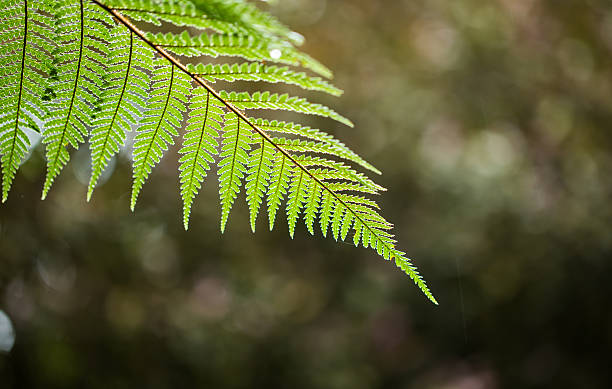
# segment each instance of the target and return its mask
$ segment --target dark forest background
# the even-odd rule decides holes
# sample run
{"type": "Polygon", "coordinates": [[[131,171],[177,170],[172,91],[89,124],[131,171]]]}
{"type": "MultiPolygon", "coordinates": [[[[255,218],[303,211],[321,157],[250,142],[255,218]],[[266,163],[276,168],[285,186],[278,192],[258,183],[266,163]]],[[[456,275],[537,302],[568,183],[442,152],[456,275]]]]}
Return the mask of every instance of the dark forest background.
{"type": "Polygon", "coordinates": [[[304,49],[336,72],[336,84],[346,91],[341,99],[307,93],[310,98],[333,106],[356,122],[355,130],[324,120],[297,118],[313,126],[329,130],[384,172],[377,181],[390,190],[380,197],[384,215],[395,223],[400,245],[414,260],[441,304],[434,307],[404,274],[371,251],[309,235],[301,223],[292,241],[281,219],[272,233],[260,215],[257,234],[251,234],[243,196],[234,208],[225,235],[220,235],[216,176],[211,175],[195,205],[190,231],[183,232],[175,146],[145,186],[135,213],[129,212],[130,164],[127,156],[117,159],[112,177],[97,190],[90,205],[85,200],[89,158],[86,146],[76,152],[44,202],[39,201],[45,164],[39,147],[21,169],[7,203],[0,206],[0,347],[0,388],[391,388],[396,389],[611,388],[612,297],[612,208],[609,203],[612,191],[612,8],[609,1],[497,0],[281,0],[264,6],[308,39],[304,49]]]}

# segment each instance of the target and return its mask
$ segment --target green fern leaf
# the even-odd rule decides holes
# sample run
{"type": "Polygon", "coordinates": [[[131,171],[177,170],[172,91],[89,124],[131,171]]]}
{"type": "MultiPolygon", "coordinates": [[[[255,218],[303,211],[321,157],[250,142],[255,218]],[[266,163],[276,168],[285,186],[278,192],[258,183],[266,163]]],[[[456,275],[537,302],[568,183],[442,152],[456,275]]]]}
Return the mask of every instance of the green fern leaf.
{"type": "Polygon", "coordinates": [[[282,83],[295,85],[307,90],[321,91],[336,96],[342,95],[342,91],[328,82],[318,77],[311,77],[302,72],[296,72],[286,67],[270,66],[258,63],[226,64],[200,64],[194,65],[188,64],[187,69],[192,73],[207,81],[212,82],[219,80],[231,82],[236,81],[264,81],[270,83],[282,83]]]}
{"type": "Polygon", "coordinates": [[[321,187],[317,181],[311,180],[309,184],[307,204],[306,206],[304,220],[307,228],[311,235],[314,235],[314,228],[313,226],[319,206],[320,199],[321,195],[321,187]]]}
{"type": "Polygon", "coordinates": [[[332,211],[335,205],[335,199],[333,196],[331,191],[326,191],[323,195],[321,200],[320,211],[320,219],[319,217],[321,231],[324,237],[326,237],[332,215],[332,211]]]}
{"type": "MultiPolygon", "coordinates": [[[[377,190],[374,190],[367,186],[358,183],[346,182],[326,182],[327,188],[333,192],[336,193],[343,191],[354,192],[358,192],[370,194],[378,194],[377,190]]],[[[314,176],[321,179],[321,180],[330,179],[330,177],[337,177],[337,179],[342,179],[342,176],[335,172],[331,174],[327,173],[322,174],[320,173],[315,173],[314,176]]]]}
{"type": "Polygon", "coordinates": [[[336,206],[335,206],[331,224],[332,226],[332,232],[333,236],[336,241],[338,240],[338,236],[343,218],[344,212],[346,211],[346,207],[342,204],[340,202],[336,202],[336,206]]]}
{"type": "Polygon", "coordinates": [[[188,230],[189,219],[193,202],[210,168],[210,164],[214,162],[214,156],[218,154],[218,144],[217,140],[223,120],[223,112],[217,100],[203,88],[197,88],[193,90],[190,102],[190,110],[182,147],[179,153],[183,154],[179,161],[180,180],[181,186],[181,196],[183,200],[183,216],[184,228],[188,230]]]}
{"type": "Polygon", "coordinates": [[[61,51],[56,55],[57,73],[57,80],[54,85],[56,97],[43,133],[43,140],[46,145],[47,173],[41,198],[46,197],[54,180],[69,160],[69,154],[65,147],[69,144],[76,149],[84,141],[93,120],[93,115],[100,96],[108,57],[108,48],[106,43],[110,38],[107,26],[113,22],[108,15],[90,3],[82,1],[65,2],[58,15],[58,44],[61,51]]]}
{"type": "Polygon", "coordinates": [[[308,127],[293,123],[274,120],[270,121],[265,119],[254,118],[252,120],[256,126],[267,132],[273,132],[298,136],[318,141],[318,145],[325,148],[331,154],[355,163],[365,168],[378,174],[382,174],[379,170],[363,159],[334,137],[322,131],[308,127]]]}
{"type": "Polygon", "coordinates": [[[92,172],[88,187],[87,200],[89,201],[100,176],[113,156],[119,152],[120,148],[125,142],[127,131],[132,126],[137,124],[140,118],[139,110],[146,107],[146,98],[150,88],[147,72],[153,72],[153,61],[151,49],[134,37],[134,33],[125,28],[117,27],[112,36],[110,51],[113,53],[106,78],[106,88],[103,93],[102,100],[91,134],[90,141],[92,172]]]}
{"type": "Polygon", "coordinates": [[[289,191],[289,194],[287,204],[287,213],[289,232],[292,239],[294,235],[295,227],[300,212],[308,195],[307,190],[310,181],[310,177],[306,175],[304,171],[300,169],[295,169],[293,175],[289,191]]]}
{"type": "Polygon", "coordinates": [[[267,187],[269,183],[272,170],[272,164],[274,153],[272,146],[260,136],[254,134],[254,139],[260,138],[259,147],[253,150],[249,158],[249,169],[247,173],[247,182],[245,186],[247,197],[247,201],[250,212],[250,222],[252,231],[255,232],[255,225],[261,203],[267,187]]]}
{"type": "Polygon", "coordinates": [[[223,130],[223,135],[218,174],[220,187],[219,191],[222,209],[220,226],[222,232],[224,232],[231,208],[240,190],[242,180],[245,176],[249,159],[248,154],[250,149],[251,131],[233,112],[228,112],[225,117],[225,124],[223,130]]]}
{"type": "Polygon", "coordinates": [[[326,179],[346,180],[352,183],[360,184],[366,188],[370,189],[371,193],[375,194],[386,189],[377,184],[363,174],[356,171],[350,167],[340,162],[318,157],[314,157],[310,155],[296,155],[295,160],[305,167],[319,166],[327,169],[323,174],[327,176],[326,179]]]}
{"type": "Polygon", "coordinates": [[[142,187],[155,165],[159,162],[169,145],[174,144],[174,138],[179,135],[177,129],[181,127],[181,123],[183,119],[183,114],[186,110],[185,102],[190,93],[191,85],[190,78],[184,73],[178,70],[175,65],[169,64],[162,60],[158,60],[154,72],[151,96],[145,118],[141,120],[142,125],[139,129],[134,141],[134,148],[133,181],[130,208],[133,210],[142,187]]]}
{"type": "Polygon", "coordinates": [[[164,22],[173,24],[179,27],[189,27],[203,29],[211,29],[223,33],[247,33],[247,29],[232,22],[217,18],[211,13],[204,13],[198,10],[192,2],[180,0],[113,0],[104,2],[107,5],[127,16],[133,20],[150,23],[157,26],[161,26],[164,22]]]}
{"type": "Polygon", "coordinates": [[[374,201],[362,196],[358,196],[353,194],[340,193],[338,196],[342,201],[351,203],[364,205],[375,209],[379,209],[379,206],[374,201]]]}
{"type": "Polygon", "coordinates": [[[394,249],[389,252],[389,258],[384,258],[394,260],[397,266],[410,276],[410,277],[420,289],[434,304],[439,305],[436,299],[429,289],[426,283],[420,275],[417,269],[410,261],[406,256],[405,258],[405,253],[394,249]]]}
{"type": "Polygon", "coordinates": [[[229,22],[235,25],[239,25],[245,31],[255,32],[262,36],[274,37],[281,40],[286,39],[292,43],[298,45],[302,44],[304,40],[302,36],[292,31],[269,14],[260,10],[252,4],[242,0],[198,0],[194,2],[197,8],[207,15],[211,15],[217,19],[229,22]]]}
{"type": "Polygon", "coordinates": [[[52,59],[50,55],[53,47],[50,39],[53,33],[49,26],[52,22],[42,13],[48,10],[43,2],[39,1],[22,2],[18,1],[8,1],[0,10],[0,39],[4,48],[1,59],[0,104],[3,108],[3,112],[0,116],[0,151],[2,167],[2,202],[6,201],[15,175],[30,145],[25,129],[40,132],[33,119],[43,119],[46,114],[42,98],[46,92],[47,80],[42,76],[48,73],[52,59]]]}
{"type": "Polygon", "coordinates": [[[267,92],[256,92],[252,94],[245,92],[230,92],[220,91],[221,99],[237,108],[242,110],[255,109],[287,110],[299,113],[315,115],[326,117],[336,120],[348,126],[353,127],[353,123],[349,120],[324,105],[309,102],[303,98],[290,96],[287,94],[279,94],[267,92]]]}
{"type": "Polygon", "coordinates": [[[269,221],[269,227],[272,231],[275,221],[276,213],[285,195],[286,195],[293,166],[291,161],[282,153],[277,153],[273,166],[272,174],[267,194],[267,202],[269,221]]]}
{"type": "Polygon", "coordinates": [[[165,33],[145,33],[146,39],[174,54],[188,57],[203,56],[203,55],[212,57],[227,56],[238,57],[254,61],[264,61],[296,66],[301,66],[327,78],[331,78],[332,74],[330,70],[309,56],[296,50],[292,45],[274,40],[269,40],[260,36],[244,34],[203,34],[196,36],[192,36],[184,30],[181,34],[165,33]]]}
{"type": "Polygon", "coordinates": [[[358,219],[356,219],[353,226],[354,231],[353,240],[355,247],[358,247],[361,241],[363,229],[364,227],[362,222],[358,219]]]}
{"type": "Polygon", "coordinates": [[[274,143],[280,146],[285,150],[288,151],[313,154],[326,154],[353,162],[357,163],[350,154],[345,153],[344,150],[338,148],[326,142],[316,142],[297,139],[292,139],[277,137],[273,138],[274,143]]]}
{"type": "Polygon", "coordinates": [[[348,210],[345,214],[344,219],[342,223],[340,234],[342,241],[345,241],[349,231],[353,224],[352,223],[354,219],[353,213],[349,212],[348,210]]]}
{"type": "Polygon", "coordinates": [[[130,205],[133,210],[141,190],[152,170],[182,130],[179,166],[180,191],[183,202],[183,223],[187,230],[193,203],[213,163],[218,162],[219,189],[221,208],[221,231],[225,230],[230,212],[241,188],[245,188],[252,231],[265,195],[270,229],[274,226],[276,215],[286,196],[285,207],[290,237],[301,217],[312,235],[317,221],[324,236],[330,231],[335,240],[345,240],[351,231],[354,245],[373,249],[386,260],[393,260],[433,302],[437,303],[417,270],[396,246],[391,224],[381,214],[375,201],[363,194],[377,194],[385,189],[351,166],[355,164],[376,173],[381,172],[326,132],[293,123],[246,117],[244,110],[283,110],[330,118],[352,127],[350,121],[328,107],[297,97],[267,92],[217,91],[208,84],[218,81],[250,81],[287,84],[338,96],[342,91],[323,79],[301,72],[306,69],[330,79],[332,73],[317,61],[295,48],[303,40],[271,16],[243,0],[66,0],[5,0],[0,11],[0,76],[0,146],[4,201],[20,164],[28,149],[27,131],[41,131],[46,149],[47,171],[42,197],[46,197],[53,182],[70,158],[67,145],[78,148],[89,134],[92,159],[92,173],[87,193],[88,200],[108,163],[126,142],[127,131],[136,126],[137,132],[133,146],[133,181],[130,205]],[[220,59],[214,64],[200,62],[202,56],[242,58],[256,63],[232,64],[220,59]],[[151,31],[151,23],[156,31],[170,27],[176,32],[162,34],[151,31]],[[270,63],[303,68],[299,70],[270,63]],[[185,111],[188,118],[183,131],[185,111]],[[199,85],[192,93],[192,83],[199,85]]]}

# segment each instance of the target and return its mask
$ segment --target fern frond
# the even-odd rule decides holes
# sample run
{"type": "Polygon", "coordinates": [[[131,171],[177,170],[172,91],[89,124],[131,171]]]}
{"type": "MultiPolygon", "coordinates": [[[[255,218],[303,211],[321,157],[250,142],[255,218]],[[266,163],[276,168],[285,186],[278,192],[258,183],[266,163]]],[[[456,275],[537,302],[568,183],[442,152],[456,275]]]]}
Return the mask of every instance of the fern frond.
{"type": "Polygon", "coordinates": [[[127,131],[140,120],[140,112],[147,105],[146,101],[150,87],[148,73],[153,72],[153,54],[150,48],[134,37],[134,33],[122,26],[117,26],[111,35],[110,51],[112,52],[111,61],[108,66],[108,72],[105,78],[106,84],[99,110],[96,115],[96,119],[91,132],[90,142],[92,171],[87,194],[87,200],[89,201],[100,176],[113,156],[119,152],[120,148],[125,142],[127,131]]]}
{"type": "Polygon", "coordinates": [[[291,139],[279,137],[274,137],[273,141],[284,149],[288,151],[304,153],[321,154],[325,154],[329,155],[354,162],[355,162],[350,154],[345,153],[343,150],[333,146],[326,142],[319,142],[307,141],[299,139],[291,139]]]}
{"type": "Polygon", "coordinates": [[[342,91],[328,82],[318,77],[310,77],[306,73],[294,71],[286,67],[271,66],[252,62],[254,63],[230,64],[187,64],[187,69],[193,74],[198,76],[207,81],[212,82],[219,80],[231,82],[240,80],[243,81],[263,81],[271,83],[282,83],[295,85],[307,90],[321,91],[336,96],[340,96],[342,91]]]}
{"type": "Polygon", "coordinates": [[[231,22],[216,18],[211,14],[207,14],[199,11],[192,2],[180,0],[113,0],[104,2],[108,7],[121,12],[133,20],[150,23],[157,26],[161,26],[164,22],[173,24],[179,27],[192,27],[202,29],[211,29],[223,33],[247,33],[246,29],[231,22]]]}
{"type": "Polygon", "coordinates": [[[254,31],[263,36],[269,36],[288,40],[294,44],[301,45],[304,40],[302,36],[292,31],[269,14],[260,10],[252,4],[242,0],[195,0],[196,7],[208,15],[214,15],[217,19],[222,20],[239,25],[246,30],[250,31],[254,31]]]}
{"type": "Polygon", "coordinates": [[[182,146],[179,152],[183,155],[179,160],[180,181],[181,187],[181,196],[183,200],[183,216],[184,228],[188,230],[189,218],[193,202],[210,168],[210,164],[214,163],[214,158],[218,153],[218,139],[223,119],[223,112],[219,102],[207,91],[201,87],[193,90],[190,102],[190,110],[182,146]]]}
{"type": "Polygon", "coordinates": [[[354,152],[341,142],[325,132],[298,124],[274,120],[270,121],[265,119],[257,118],[252,118],[253,123],[259,128],[267,132],[273,132],[300,136],[326,144],[335,150],[335,155],[342,158],[353,162],[361,166],[378,174],[381,174],[381,172],[354,152]]]}
{"type": "Polygon", "coordinates": [[[331,190],[328,190],[323,193],[321,200],[320,207],[320,213],[319,222],[322,234],[325,238],[327,235],[328,228],[332,215],[332,211],[335,205],[335,198],[331,190]]]}
{"type": "Polygon", "coordinates": [[[292,162],[288,159],[286,155],[282,153],[277,153],[275,158],[269,187],[267,193],[267,202],[269,225],[270,230],[272,230],[275,222],[276,213],[283,199],[286,194],[293,168],[292,162]]]}
{"type": "Polygon", "coordinates": [[[241,181],[244,177],[247,171],[248,159],[248,153],[250,149],[251,131],[250,127],[244,124],[240,118],[232,112],[228,112],[225,117],[221,150],[220,154],[219,169],[218,173],[220,186],[219,190],[222,209],[221,216],[221,231],[224,232],[230,211],[242,185],[241,181]]]}
{"type": "Polygon", "coordinates": [[[349,120],[324,105],[309,102],[305,98],[267,92],[257,92],[250,94],[247,92],[233,92],[220,91],[219,94],[221,99],[226,102],[241,110],[258,109],[285,110],[300,113],[321,116],[331,118],[348,126],[353,127],[353,123],[349,120]]]}
{"type": "Polygon", "coordinates": [[[385,191],[386,189],[376,183],[363,174],[358,172],[341,162],[330,160],[325,158],[310,156],[312,155],[296,155],[295,160],[305,167],[311,167],[315,166],[327,168],[326,173],[329,179],[340,179],[360,184],[367,188],[371,189],[374,193],[378,193],[378,191],[385,191]]]}
{"type": "Polygon", "coordinates": [[[360,204],[375,209],[379,209],[379,207],[377,203],[370,199],[365,197],[352,194],[340,193],[339,195],[340,199],[346,202],[357,204],[360,204]]]}
{"type": "Polygon", "coordinates": [[[311,180],[309,183],[307,203],[305,211],[304,220],[306,226],[311,235],[314,235],[314,229],[313,225],[319,208],[319,204],[321,195],[321,186],[316,180],[311,180]]]}
{"type": "Polygon", "coordinates": [[[31,0],[29,1],[8,1],[0,10],[0,43],[4,47],[1,59],[0,104],[3,109],[0,119],[0,151],[2,167],[2,203],[7,200],[12,182],[30,144],[25,130],[40,131],[34,121],[35,118],[42,119],[45,115],[45,107],[43,100],[48,84],[45,76],[49,71],[53,46],[51,40],[53,33],[50,28],[51,22],[43,12],[48,11],[43,1],[31,0]]]}
{"type": "Polygon", "coordinates": [[[291,238],[293,238],[296,224],[299,214],[301,211],[308,195],[307,189],[308,189],[310,178],[302,169],[295,169],[293,175],[291,182],[287,204],[287,213],[289,232],[291,238]]]}
{"type": "Polygon", "coordinates": [[[174,65],[158,59],[152,78],[153,84],[147,111],[136,136],[134,142],[133,181],[130,208],[134,210],[137,198],[145,182],[155,165],[159,162],[169,145],[174,144],[174,138],[178,136],[178,129],[181,125],[186,108],[185,103],[191,88],[191,79],[174,65]]]}
{"type": "Polygon", "coordinates": [[[404,252],[394,249],[389,252],[389,257],[395,260],[396,266],[400,268],[404,273],[408,274],[415,283],[419,288],[428,298],[431,301],[438,306],[438,303],[436,299],[429,289],[426,283],[419,273],[417,269],[406,256],[404,252]]]}
{"type": "MultiPolygon", "coordinates": [[[[373,195],[378,194],[378,192],[364,185],[358,183],[350,182],[326,182],[326,186],[332,191],[337,193],[343,191],[364,193],[373,195]]],[[[314,176],[322,180],[335,179],[340,179],[342,178],[339,174],[335,172],[331,174],[329,173],[325,173],[315,172],[314,176]],[[332,176],[332,178],[329,177],[332,176]]]]}
{"type": "Polygon", "coordinates": [[[296,49],[302,38],[244,0],[64,0],[55,8],[55,0],[6,0],[0,12],[0,102],[5,107],[0,114],[0,152],[2,156],[3,196],[5,200],[16,171],[28,148],[26,130],[41,131],[46,149],[47,171],[42,197],[46,197],[53,182],[70,158],[67,145],[77,148],[91,132],[92,173],[87,193],[89,199],[102,173],[111,159],[126,142],[126,132],[134,126],[137,132],[133,146],[133,181],[130,205],[133,210],[145,181],[184,126],[184,113],[188,113],[180,151],[179,168],[180,190],[183,201],[183,223],[187,230],[193,203],[213,163],[218,162],[219,193],[221,206],[220,228],[224,231],[235,200],[244,185],[253,232],[262,202],[266,202],[270,230],[283,201],[291,238],[300,217],[312,235],[317,221],[322,235],[344,240],[352,233],[353,244],[373,249],[386,260],[393,260],[432,301],[436,302],[417,270],[396,246],[391,224],[382,215],[376,202],[362,194],[377,194],[385,189],[351,166],[350,162],[374,172],[381,173],[343,144],[325,132],[296,124],[247,117],[244,110],[283,110],[330,118],[352,127],[350,121],[326,106],[285,94],[216,91],[208,82],[223,81],[259,81],[294,85],[304,89],[339,95],[340,90],[321,78],[303,74],[304,68],[330,79],[332,73],[317,61],[296,49]],[[201,57],[239,57],[256,63],[228,64],[198,64],[201,57]],[[171,25],[174,32],[165,34],[142,30],[135,22],[147,29],[151,24],[165,28],[171,25]],[[190,58],[195,64],[186,64],[173,55],[190,58]],[[302,69],[275,66],[268,63],[294,66],[302,69]]]}
{"type": "Polygon", "coordinates": [[[336,206],[335,206],[333,215],[331,223],[333,237],[337,242],[340,229],[342,226],[342,221],[344,215],[348,208],[340,202],[336,202],[336,206]]]}
{"type": "Polygon", "coordinates": [[[250,214],[250,222],[252,231],[255,232],[255,223],[263,197],[269,184],[270,178],[272,171],[272,164],[274,156],[274,148],[262,137],[254,134],[253,138],[256,140],[259,138],[259,147],[253,150],[249,158],[247,182],[245,186],[250,214]]]}
{"type": "Polygon", "coordinates": [[[277,41],[271,41],[259,36],[244,34],[209,34],[205,33],[192,37],[186,30],[179,34],[167,33],[144,33],[145,39],[162,48],[174,54],[188,57],[205,56],[215,57],[224,56],[238,57],[254,61],[264,61],[296,66],[301,66],[327,78],[331,78],[332,74],[330,70],[309,56],[298,51],[289,44],[277,41]]]}
{"type": "Polygon", "coordinates": [[[352,215],[357,215],[351,212],[347,209],[344,218],[342,222],[340,233],[341,240],[344,241],[346,238],[350,229],[353,225],[354,216],[352,215]]]}
{"type": "Polygon", "coordinates": [[[45,199],[55,178],[69,161],[69,154],[66,147],[69,143],[75,149],[86,139],[101,92],[108,56],[108,48],[106,44],[110,37],[108,27],[112,22],[109,15],[85,0],[64,2],[62,7],[57,13],[58,32],[57,37],[60,52],[56,54],[57,80],[54,84],[56,97],[43,133],[43,141],[46,145],[47,173],[41,198],[45,199]]]}

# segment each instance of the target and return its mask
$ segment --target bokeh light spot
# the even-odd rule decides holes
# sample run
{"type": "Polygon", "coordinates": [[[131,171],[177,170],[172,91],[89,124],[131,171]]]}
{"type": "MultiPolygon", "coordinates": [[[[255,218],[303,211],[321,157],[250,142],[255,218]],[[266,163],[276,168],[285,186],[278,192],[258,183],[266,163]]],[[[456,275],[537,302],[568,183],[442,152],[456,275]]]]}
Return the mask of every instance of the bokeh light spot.
{"type": "Polygon", "coordinates": [[[10,352],[14,345],[15,339],[15,334],[13,326],[11,321],[9,317],[0,309],[0,352],[10,352]]]}
{"type": "Polygon", "coordinates": [[[270,57],[274,59],[278,59],[280,58],[282,54],[281,50],[277,49],[271,49],[269,55],[270,53],[270,57]]]}

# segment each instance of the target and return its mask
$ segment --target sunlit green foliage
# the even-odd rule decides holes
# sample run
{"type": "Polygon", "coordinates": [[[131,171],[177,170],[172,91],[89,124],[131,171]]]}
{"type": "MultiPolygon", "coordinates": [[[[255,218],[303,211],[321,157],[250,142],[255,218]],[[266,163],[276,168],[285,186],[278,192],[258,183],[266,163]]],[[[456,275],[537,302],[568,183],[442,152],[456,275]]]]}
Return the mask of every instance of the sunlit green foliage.
{"type": "Polygon", "coordinates": [[[66,148],[68,144],[76,149],[87,137],[102,94],[103,76],[108,66],[110,33],[108,27],[112,22],[109,15],[93,3],[80,1],[63,3],[55,14],[57,26],[54,40],[57,44],[54,59],[54,74],[52,86],[55,97],[52,101],[49,117],[45,119],[45,124],[42,132],[43,140],[46,145],[47,171],[42,197],[46,197],[54,180],[68,162],[70,157],[66,148]]]}
{"type": "Polygon", "coordinates": [[[200,87],[193,90],[191,97],[189,117],[183,138],[183,147],[179,150],[182,155],[179,161],[180,167],[181,194],[183,201],[183,216],[185,230],[187,229],[193,201],[198,192],[211,164],[215,162],[215,158],[219,144],[217,140],[223,121],[223,111],[219,102],[205,89],[200,87]]]}
{"type": "Polygon", "coordinates": [[[139,111],[149,107],[152,100],[147,98],[150,88],[147,75],[153,71],[153,54],[150,48],[138,39],[134,39],[134,34],[123,26],[117,26],[112,38],[110,50],[113,54],[106,70],[106,78],[107,86],[102,95],[96,122],[91,131],[90,144],[92,160],[92,172],[87,195],[89,200],[100,176],[113,156],[119,152],[121,146],[125,143],[126,133],[132,125],[139,123],[141,115],[139,111]]]}
{"type": "Polygon", "coordinates": [[[134,141],[134,161],[133,182],[131,200],[131,208],[134,209],[140,190],[154,167],[161,159],[168,146],[174,144],[174,138],[179,135],[178,130],[181,126],[183,114],[186,110],[186,99],[190,92],[191,84],[188,76],[174,65],[160,59],[152,77],[152,89],[149,101],[149,108],[146,112],[134,141]]]}
{"type": "Polygon", "coordinates": [[[392,260],[413,279],[425,294],[435,302],[425,283],[404,254],[396,249],[391,224],[380,215],[376,203],[357,193],[377,194],[384,189],[348,164],[353,163],[377,173],[377,169],[325,132],[296,124],[247,117],[244,110],[282,110],[329,118],[352,127],[351,121],[326,106],[295,96],[268,92],[218,91],[208,84],[217,81],[259,81],[288,84],[333,95],[341,94],[340,90],[321,78],[283,66],[270,65],[264,62],[301,67],[325,77],[332,76],[328,69],[296,48],[302,38],[243,0],[188,1],[108,0],[11,0],[1,12],[0,31],[2,75],[0,100],[3,104],[0,140],[3,169],[3,201],[7,196],[12,180],[29,147],[24,128],[41,133],[46,147],[47,171],[42,197],[46,197],[55,179],[69,160],[68,144],[76,149],[89,138],[92,172],[87,194],[89,199],[109,161],[126,144],[127,132],[136,129],[133,147],[133,181],[130,205],[133,210],[143,187],[155,166],[182,133],[179,166],[180,193],[183,200],[183,223],[187,230],[193,203],[213,164],[217,164],[221,207],[221,231],[225,230],[230,212],[243,186],[249,208],[251,229],[255,231],[258,213],[263,203],[267,202],[269,225],[271,229],[284,200],[289,232],[293,238],[298,220],[302,217],[311,235],[317,218],[323,235],[343,240],[353,231],[353,244],[372,248],[385,259],[392,260]],[[212,64],[202,63],[202,57],[239,57],[253,62],[212,64]],[[151,24],[157,26],[172,25],[181,32],[164,33],[145,31],[151,24]]]}
{"type": "Polygon", "coordinates": [[[3,110],[0,114],[0,149],[2,157],[2,202],[6,201],[13,180],[19,166],[25,155],[30,144],[25,129],[41,132],[34,120],[47,114],[48,105],[40,103],[45,97],[49,80],[42,75],[49,73],[52,59],[50,54],[53,47],[49,39],[52,29],[52,22],[44,13],[48,10],[46,4],[39,2],[24,3],[16,0],[4,2],[0,10],[0,19],[1,23],[0,36],[1,49],[0,54],[0,104],[3,110]]]}

